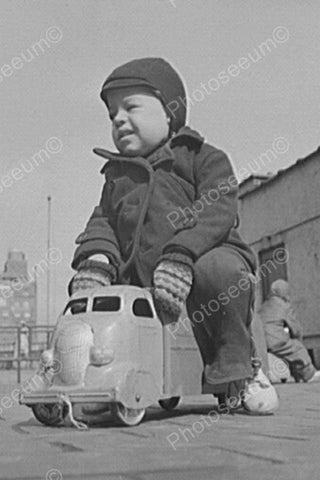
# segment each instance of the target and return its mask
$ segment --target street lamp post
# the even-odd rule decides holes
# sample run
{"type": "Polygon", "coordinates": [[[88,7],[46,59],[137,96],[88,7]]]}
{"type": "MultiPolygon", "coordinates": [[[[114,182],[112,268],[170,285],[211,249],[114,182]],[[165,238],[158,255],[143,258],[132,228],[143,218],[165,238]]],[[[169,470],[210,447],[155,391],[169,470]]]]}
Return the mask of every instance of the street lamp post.
{"type": "MultiPolygon", "coordinates": [[[[48,204],[47,225],[47,259],[49,259],[49,254],[51,246],[51,197],[52,196],[48,195],[47,200],[48,204]]],[[[48,327],[50,324],[50,305],[51,301],[50,292],[50,261],[48,261],[47,274],[47,311],[46,318],[48,327]]]]}

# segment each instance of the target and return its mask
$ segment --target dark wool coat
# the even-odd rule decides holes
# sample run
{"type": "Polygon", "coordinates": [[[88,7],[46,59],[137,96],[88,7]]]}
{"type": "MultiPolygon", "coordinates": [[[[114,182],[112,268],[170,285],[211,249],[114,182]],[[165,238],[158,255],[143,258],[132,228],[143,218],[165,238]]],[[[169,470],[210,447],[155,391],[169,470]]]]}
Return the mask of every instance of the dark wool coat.
{"type": "Polygon", "coordinates": [[[255,257],[250,249],[241,238],[236,228],[238,222],[237,207],[237,182],[227,156],[220,150],[204,142],[203,138],[196,132],[184,126],[175,136],[145,159],[141,157],[126,157],[101,149],[94,149],[95,153],[109,159],[102,171],[106,179],[101,198],[100,205],[96,207],[84,231],[76,240],[78,246],[71,266],[76,269],[80,261],[95,253],[107,254],[118,270],[118,282],[129,282],[132,268],[143,286],[151,286],[152,273],[162,254],[175,251],[188,253],[194,261],[217,246],[226,245],[238,251],[255,270],[255,257]]]}

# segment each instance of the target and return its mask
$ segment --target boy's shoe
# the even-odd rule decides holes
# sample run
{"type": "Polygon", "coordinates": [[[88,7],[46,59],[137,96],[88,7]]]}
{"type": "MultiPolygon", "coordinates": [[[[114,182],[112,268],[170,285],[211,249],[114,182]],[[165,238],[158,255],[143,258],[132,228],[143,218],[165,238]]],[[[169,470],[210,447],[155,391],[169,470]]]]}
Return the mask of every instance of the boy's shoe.
{"type": "Polygon", "coordinates": [[[255,415],[271,415],[279,408],[279,401],[277,392],[263,372],[260,367],[258,371],[254,376],[253,379],[246,380],[245,388],[242,397],[242,406],[248,414],[255,415]]]}
{"type": "Polygon", "coordinates": [[[320,371],[318,370],[317,370],[312,377],[308,380],[307,381],[306,383],[320,382],[320,371]]]}

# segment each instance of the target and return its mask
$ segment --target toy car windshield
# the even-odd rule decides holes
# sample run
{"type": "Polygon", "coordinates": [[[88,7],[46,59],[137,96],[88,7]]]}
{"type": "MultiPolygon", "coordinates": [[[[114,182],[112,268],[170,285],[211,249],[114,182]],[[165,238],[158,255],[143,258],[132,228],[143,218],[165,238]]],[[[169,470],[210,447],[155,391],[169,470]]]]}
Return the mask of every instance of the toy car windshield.
{"type": "MultiPolygon", "coordinates": [[[[121,300],[119,296],[98,296],[93,298],[92,307],[92,312],[119,312],[121,305],[121,300]]],[[[82,313],[86,313],[87,311],[91,311],[90,305],[88,306],[88,298],[77,298],[69,301],[62,315],[73,315],[82,313]]]]}
{"type": "Polygon", "coordinates": [[[116,312],[120,310],[120,297],[116,296],[101,296],[93,298],[93,302],[92,311],[101,312],[116,312]]]}
{"type": "Polygon", "coordinates": [[[71,314],[73,315],[86,312],[88,300],[87,298],[78,298],[80,299],[71,300],[67,305],[63,313],[65,315],[71,314]]]}

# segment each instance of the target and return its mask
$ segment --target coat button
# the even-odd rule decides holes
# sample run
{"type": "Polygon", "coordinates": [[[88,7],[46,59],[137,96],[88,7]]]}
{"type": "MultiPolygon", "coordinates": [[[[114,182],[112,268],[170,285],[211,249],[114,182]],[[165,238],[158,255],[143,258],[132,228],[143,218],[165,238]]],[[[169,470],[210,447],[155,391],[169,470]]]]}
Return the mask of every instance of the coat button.
{"type": "Polygon", "coordinates": [[[183,226],[186,226],[191,227],[195,226],[196,222],[196,219],[193,217],[188,217],[190,218],[185,218],[183,222],[183,226]]]}

